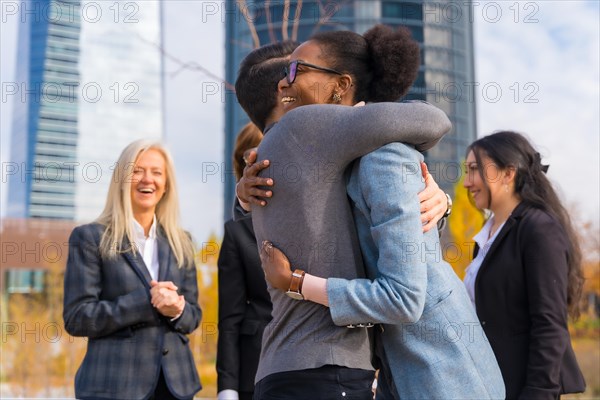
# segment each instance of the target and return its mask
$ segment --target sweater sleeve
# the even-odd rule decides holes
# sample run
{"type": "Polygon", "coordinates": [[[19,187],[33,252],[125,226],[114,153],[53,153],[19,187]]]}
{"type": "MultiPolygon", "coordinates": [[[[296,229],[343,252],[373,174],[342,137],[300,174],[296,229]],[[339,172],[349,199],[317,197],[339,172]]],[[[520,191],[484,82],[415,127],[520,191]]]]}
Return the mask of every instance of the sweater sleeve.
{"type": "Polygon", "coordinates": [[[335,105],[316,105],[304,106],[290,112],[284,116],[278,125],[296,141],[299,147],[307,156],[316,157],[318,162],[334,162],[343,168],[352,161],[386,144],[393,142],[401,142],[412,145],[419,151],[425,151],[433,147],[452,127],[450,121],[443,111],[425,102],[407,102],[405,103],[374,103],[361,107],[354,107],[335,105]]]}

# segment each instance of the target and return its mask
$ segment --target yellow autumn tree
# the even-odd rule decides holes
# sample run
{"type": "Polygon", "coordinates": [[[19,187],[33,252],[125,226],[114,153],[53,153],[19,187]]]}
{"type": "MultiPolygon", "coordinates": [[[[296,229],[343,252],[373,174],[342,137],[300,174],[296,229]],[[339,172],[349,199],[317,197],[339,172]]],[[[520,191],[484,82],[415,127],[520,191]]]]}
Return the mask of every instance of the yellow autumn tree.
{"type": "Polygon", "coordinates": [[[471,261],[474,245],[473,236],[480,230],[484,223],[484,214],[473,205],[470,200],[467,192],[463,186],[464,177],[465,175],[463,170],[462,178],[456,183],[454,190],[455,196],[453,200],[453,205],[452,212],[448,220],[449,242],[444,243],[443,250],[444,259],[451,264],[456,274],[463,280],[465,270],[471,261]]]}
{"type": "Polygon", "coordinates": [[[216,397],[216,371],[215,367],[218,332],[218,277],[217,262],[220,249],[220,240],[212,233],[207,240],[203,241],[196,255],[196,260],[199,297],[199,303],[203,314],[200,326],[190,337],[190,344],[203,385],[202,396],[209,398],[216,397]]]}

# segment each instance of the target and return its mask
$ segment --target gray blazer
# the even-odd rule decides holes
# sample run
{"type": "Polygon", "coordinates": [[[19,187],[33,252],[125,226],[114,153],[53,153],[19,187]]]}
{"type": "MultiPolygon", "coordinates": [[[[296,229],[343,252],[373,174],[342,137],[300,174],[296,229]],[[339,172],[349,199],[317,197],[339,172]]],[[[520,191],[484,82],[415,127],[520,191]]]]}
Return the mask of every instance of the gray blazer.
{"type": "Polygon", "coordinates": [[[392,143],[364,156],[354,164],[347,189],[353,204],[353,211],[368,279],[348,280],[330,277],[327,284],[330,311],[334,322],[340,326],[369,322],[384,324],[380,337],[396,388],[401,398],[412,399],[503,399],[505,395],[503,379],[495,357],[463,285],[451,268],[442,258],[438,233],[434,230],[422,234],[418,194],[425,187],[419,167],[423,157],[415,150],[401,143],[392,143]]]}
{"type": "Polygon", "coordinates": [[[170,391],[179,398],[191,398],[201,387],[192,354],[189,348],[187,335],[198,327],[201,317],[201,311],[197,302],[198,293],[195,268],[191,265],[179,269],[167,241],[160,228],[157,241],[160,267],[159,280],[172,280],[186,300],[183,314],[174,322],[158,313],[150,303],[149,285],[151,278],[141,256],[134,257],[131,253],[124,253],[113,259],[104,259],[99,253],[99,244],[104,227],[96,223],[76,227],[69,238],[69,254],[64,284],[64,307],[63,316],[66,330],[73,336],[88,337],[87,353],[75,377],[75,394],[78,399],[146,399],[152,394],[157,382],[161,368],[170,391]]]}

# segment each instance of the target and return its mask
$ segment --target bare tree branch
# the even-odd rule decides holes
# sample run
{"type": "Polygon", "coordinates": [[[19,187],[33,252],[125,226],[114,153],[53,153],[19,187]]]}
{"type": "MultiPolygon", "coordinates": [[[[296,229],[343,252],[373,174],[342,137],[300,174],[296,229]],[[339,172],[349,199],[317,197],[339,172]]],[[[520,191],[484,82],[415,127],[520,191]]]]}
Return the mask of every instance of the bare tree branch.
{"type": "Polygon", "coordinates": [[[268,26],[268,30],[271,43],[276,43],[277,39],[273,29],[273,24],[271,20],[270,10],[270,6],[271,0],[265,0],[264,3],[267,24],[268,26]]]}
{"type": "MultiPolygon", "coordinates": [[[[254,21],[250,18],[249,14],[244,16],[245,18],[247,23],[253,40],[254,45],[254,49],[260,47],[260,40],[257,33],[254,23],[254,21]]],[[[237,3],[240,10],[248,10],[246,3],[246,0],[237,0],[237,3]]]]}
{"type": "Polygon", "coordinates": [[[205,68],[201,65],[194,61],[190,62],[185,62],[174,56],[166,51],[161,45],[146,39],[139,34],[135,35],[143,42],[154,47],[161,53],[164,58],[169,60],[173,62],[179,66],[179,69],[172,73],[171,76],[175,76],[184,70],[189,70],[198,71],[206,75],[211,78],[216,80],[224,84],[226,88],[230,90],[235,91],[235,86],[221,78],[205,68]]]}
{"type": "Polygon", "coordinates": [[[290,12],[290,0],[285,0],[284,5],[284,9],[282,19],[282,40],[288,40],[288,24],[290,12]]]}
{"type": "Polygon", "coordinates": [[[298,31],[300,20],[303,1],[304,0],[298,0],[296,6],[296,7],[293,26],[292,31],[292,39],[293,41],[297,41],[298,35],[298,31]]]}

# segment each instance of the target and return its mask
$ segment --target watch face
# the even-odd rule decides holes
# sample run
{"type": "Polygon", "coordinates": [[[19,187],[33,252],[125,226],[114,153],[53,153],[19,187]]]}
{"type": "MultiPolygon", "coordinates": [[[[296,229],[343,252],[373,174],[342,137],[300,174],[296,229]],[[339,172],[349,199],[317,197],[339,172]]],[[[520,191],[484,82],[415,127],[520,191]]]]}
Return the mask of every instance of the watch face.
{"type": "Polygon", "coordinates": [[[295,300],[304,300],[304,298],[302,294],[298,292],[288,291],[287,290],[286,295],[295,300]]]}

